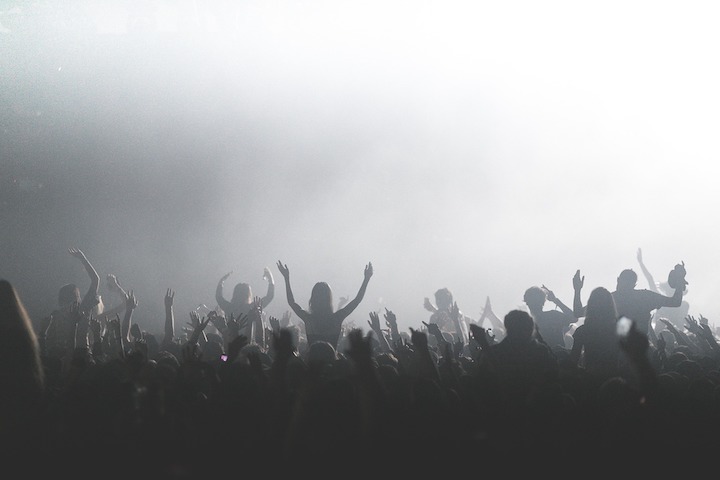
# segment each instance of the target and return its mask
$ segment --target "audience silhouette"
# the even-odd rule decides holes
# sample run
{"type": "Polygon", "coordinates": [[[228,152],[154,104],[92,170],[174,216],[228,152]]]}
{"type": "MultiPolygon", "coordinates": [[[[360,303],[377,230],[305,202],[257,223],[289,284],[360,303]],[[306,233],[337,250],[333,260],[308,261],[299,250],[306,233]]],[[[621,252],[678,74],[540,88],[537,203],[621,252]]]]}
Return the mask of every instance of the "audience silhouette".
{"type": "MultiPolygon", "coordinates": [[[[45,318],[36,332],[18,293],[9,281],[0,279],[0,382],[0,439],[6,467],[22,466],[26,476],[72,473],[74,477],[211,478],[251,467],[286,474],[312,471],[317,476],[375,472],[379,456],[394,470],[415,475],[429,472],[428,463],[437,464],[445,474],[463,474],[467,458],[490,474],[538,473],[559,464],[571,471],[606,466],[641,468],[648,474],[663,464],[661,455],[677,455],[677,460],[712,465],[720,414],[720,346],[707,318],[686,317],[683,332],[666,319],[667,332],[652,343],[646,331],[649,305],[672,305],[674,301],[644,294],[624,299],[626,312],[643,312],[634,318],[619,312],[616,293],[596,286],[583,307],[580,296],[585,281],[578,270],[573,278],[575,320],[582,319],[572,338],[572,349],[551,348],[536,315],[544,297],[555,301],[553,294],[529,288],[530,313],[516,308],[504,314],[498,337],[482,324],[492,311],[488,298],[481,320],[468,322],[469,337],[460,342],[445,336],[438,323],[423,321],[401,333],[396,314],[386,307],[384,331],[377,312],[369,311],[368,329],[352,328],[343,333],[342,322],[361,304],[374,269],[368,262],[357,296],[335,311],[329,284],[317,282],[306,311],[294,301],[288,266],[276,263],[285,280],[288,304],[307,328],[306,346],[301,346],[286,317],[282,321],[270,316],[266,340],[255,342],[244,333],[263,311],[259,298],[243,313],[213,311],[204,317],[192,310],[187,334],[177,335],[174,289],[164,292],[165,320],[160,340],[141,328],[146,319],[131,318],[137,304],[133,291],[125,294],[125,316],[99,321],[93,311],[97,285],[93,267],[79,249],[69,249],[91,275],[91,287],[82,299],[76,286],[62,288],[60,310],[45,318]],[[222,339],[205,330],[210,324],[220,326],[222,339]],[[668,351],[667,334],[677,339],[675,350],[668,351]]],[[[682,265],[669,277],[677,292],[685,287],[685,271],[682,265]]],[[[629,273],[622,272],[618,291],[632,284],[629,273]]],[[[459,310],[453,301],[449,316],[459,318],[459,310]]]]}
{"type": "MultiPolygon", "coordinates": [[[[685,278],[686,273],[684,264],[677,264],[668,276],[674,293],[671,297],[646,289],[637,289],[637,273],[631,269],[625,269],[618,275],[616,288],[612,293],[616,308],[618,317],[628,317],[635,322],[639,331],[654,338],[654,332],[650,324],[653,312],[662,307],[680,307],[687,282],[685,278]]],[[[580,274],[580,270],[577,270],[573,280],[575,295],[573,310],[576,316],[584,315],[583,308],[578,295],[578,285],[581,289],[584,278],[580,274]]]]}

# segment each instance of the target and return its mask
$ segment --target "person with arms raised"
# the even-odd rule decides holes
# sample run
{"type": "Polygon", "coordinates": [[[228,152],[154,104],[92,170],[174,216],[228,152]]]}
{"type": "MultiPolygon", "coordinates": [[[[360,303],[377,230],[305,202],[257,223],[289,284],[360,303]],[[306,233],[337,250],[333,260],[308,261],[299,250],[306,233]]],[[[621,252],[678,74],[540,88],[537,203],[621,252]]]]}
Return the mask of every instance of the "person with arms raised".
{"type": "Polygon", "coordinates": [[[364,297],[369,281],[373,274],[372,262],[365,265],[363,281],[354,299],[350,301],[341,309],[335,310],[333,306],[333,299],[332,290],[327,282],[317,282],[312,289],[308,310],[303,309],[295,300],[290,283],[290,271],[287,265],[278,260],[277,265],[285,281],[287,300],[290,307],[297,316],[304,322],[308,347],[316,341],[325,341],[337,348],[341,333],[344,320],[356,309],[364,297]]]}

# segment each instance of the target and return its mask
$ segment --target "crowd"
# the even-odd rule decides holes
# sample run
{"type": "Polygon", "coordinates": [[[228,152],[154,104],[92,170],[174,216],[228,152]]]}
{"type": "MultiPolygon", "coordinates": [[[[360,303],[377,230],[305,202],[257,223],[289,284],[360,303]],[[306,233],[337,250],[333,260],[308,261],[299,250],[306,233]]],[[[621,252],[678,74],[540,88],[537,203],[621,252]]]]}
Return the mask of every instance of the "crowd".
{"type": "Polygon", "coordinates": [[[544,286],[527,288],[526,306],[496,316],[488,299],[481,319],[464,316],[448,289],[438,289],[435,305],[425,298],[430,317],[401,332],[394,311],[368,312],[367,328],[345,328],[344,321],[360,307],[374,267],[367,263],[357,295],[336,306],[328,283],[315,284],[307,310],[296,303],[290,283],[290,268],[278,260],[277,267],[284,280],[289,312],[280,319],[266,314],[265,307],[274,299],[274,278],[267,269],[268,292],[256,298],[246,284],[237,284],[231,302],[223,299],[223,277],[217,286],[217,309],[191,313],[187,332],[176,324],[173,289],[168,288],[164,297],[165,319],[163,332],[147,332],[132,316],[139,302],[132,290],[125,291],[111,274],[108,280],[120,303],[104,306],[98,296],[100,277],[81,249],[69,249],[89,274],[90,286],[84,295],[74,283],[60,287],[57,308],[35,327],[12,283],[1,279],[0,356],[1,381],[0,430],[5,465],[17,462],[24,475],[69,474],[74,478],[210,478],[218,476],[294,474],[327,475],[422,473],[459,474],[534,473],[587,475],[620,466],[662,472],[666,463],[681,462],[689,469],[713,466],[720,423],[720,345],[708,319],[684,315],[682,325],[656,313],[681,308],[686,284],[684,264],[678,264],[668,277],[669,295],[636,287],[637,277],[630,268],[620,273],[616,290],[594,287],[583,306],[584,277],[578,271],[572,279],[575,295],[571,309],[544,286]],[[546,299],[560,308],[545,310],[546,299]]]}

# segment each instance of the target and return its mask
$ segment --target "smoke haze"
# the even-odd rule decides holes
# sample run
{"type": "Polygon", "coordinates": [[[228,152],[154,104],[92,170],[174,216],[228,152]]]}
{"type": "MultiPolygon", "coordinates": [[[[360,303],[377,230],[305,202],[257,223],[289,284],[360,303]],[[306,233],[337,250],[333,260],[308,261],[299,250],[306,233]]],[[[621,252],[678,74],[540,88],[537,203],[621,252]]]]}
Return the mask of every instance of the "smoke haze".
{"type": "Polygon", "coordinates": [[[258,296],[264,294],[263,267],[272,269],[278,289],[267,312],[278,317],[288,308],[277,259],[289,265],[296,301],[306,306],[313,283],[327,280],[337,296],[355,296],[369,260],[375,269],[365,299],[350,320],[367,329],[367,312],[386,307],[396,312],[402,330],[428,319],[422,300],[446,286],[466,314],[477,319],[488,296],[498,316],[521,305],[525,288],[545,284],[571,306],[573,275],[578,268],[586,278],[583,300],[595,286],[615,287],[615,277],[626,267],[638,271],[637,248],[659,283],[680,260],[688,267],[690,313],[714,319],[720,315],[714,291],[718,254],[713,241],[717,231],[713,210],[720,204],[716,178],[720,66],[714,62],[718,15],[707,3],[607,2],[590,7],[577,2],[345,1],[283,2],[146,2],[83,2],[67,8],[48,2],[4,7],[0,14],[0,70],[1,74],[0,215],[2,222],[0,276],[14,282],[35,320],[55,308],[59,286],[72,281],[87,289],[87,278],[81,264],[67,253],[68,247],[82,248],[101,276],[112,273],[139,298],[135,319],[149,332],[162,329],[165,289],[174,288],[178,324],[200,303],[213,307],[215,284],[231,270],[224,292],[229,297],[236,282],[248,282],[258,296]]]}

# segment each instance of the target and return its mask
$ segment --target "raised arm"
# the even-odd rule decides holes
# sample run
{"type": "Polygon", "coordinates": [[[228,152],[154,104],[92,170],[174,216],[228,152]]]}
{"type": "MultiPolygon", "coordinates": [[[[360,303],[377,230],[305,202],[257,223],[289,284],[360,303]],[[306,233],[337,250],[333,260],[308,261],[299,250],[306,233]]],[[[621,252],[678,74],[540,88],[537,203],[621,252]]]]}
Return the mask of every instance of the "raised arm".
{"type": "Polygon", "coordinates": [[[670,287],[675,289],[674,295],[669,297],[660,295],[663,297],[658,306],[671,307],[677,307],[681,305],[683,296],[686,286],[688,283],[685,278],[686,272],[684,262],[675,265],[673,269],[668,275],[668,283],[670,287]]]}
{"type": "Polygon", "coordinates": [[[570,315],[576,318],[574,314],[574,310],[570,308],[559,299],[555,295],[553,292],[544,285],[541,286],[545,291],[548,300],[558,306],[563,313],[570,315]]]}
{"type": "Polygon", "coordinates": [[[174,316],[173,305],[175,292],[169,288],[168,288],[164,298],[165,312],[165,316],[164,337],[162,341],[162,345],[167,345],[173,342],[174,336],[174,316]]]}
{"type": "Polygon", "coordinates": [[[424,297],[424,301],[423,305],[426,310],[432,313],[438,312],[437,311],[437,307],[433,304],[432,303],[428,297],[424,297]]]}
{"type": "Polygon", "coordinates": [[[463,321],[457,302],[454,302],[451,308],[451,319],[454,325],[456,332],[457,337],[460,344],[464,346],[467,340],[465,331],[463,327],[462,321],[463,321]]]}
{"type": "Polygon", "coordinates": [[[371,311],[369,314],[370,319],[368,323],[372,331],[377,339],[379,343],[381,353],[382,352],[392,352],[392,349],[381,327],[379,313],[371,311]]]}
{"type": "Polygon", "coordinates": [[[232,273],[232,270],[220,278],[216,287],[215,299],[217,304],[226,314],[230,313],[229,311],[231,307],[230,303],[223,296],[223,290],[224,284],[227,279],[232,273]]]}
{"type": "Polygon", "coordinates": [[[655,281],[652,275],[646,267],[643,261],[642,251],[641,248],[638,248],[637,253],[637,260],[641,270],[648,284],[649,289],[657,293],[660,293],[655,283],[655,281]]]}
{"type": "Polygon", "coordinates": [[[485,319],[489,319],[488,320],[493,331],[496,332],[496,336],[500,337],[504,337],[505,333],[503,321],[496,315],[492,308],[492,306],[489,295],[488,297],[487,295],[485,304],[482,310],[481,315],[477,322],[478,325],[482,327],[485,319]]]}
{"type": "Polygon", "coordinates": [[[130,342],[131,340],[130,333],[130,329],[132,321],[132,317],[134,309],[138,306],[138,302],[134,294],[133,290],[126,293],[125,310],[124,319],[123,317],[121,336],[122,334],[123,341],[130,342]]]}
{"type": "Polygon", "coordinates": [[[355,298],[340,310],[343,317],[347,317],[351,312],[355,310],[360,303],[364,297],[369,281],[373,274],[373,267],[371,261],[365,266],[364,273],[364,277],[363,281],[355,298]]]}
{"type": "Polygon", "coordinates": [[[116,276],[113,274],[106,274],[107,286],[109,291],[118,295],[122,300],[115,305],[109,308],[104,308],[101,316],[106,319],[114,316],[119,313],[123,312],[125,309],[125,300],[127,293],[119,283],[116,276]]]}
{"type": "Polygon", "coordinates": [[[440,385],[440,375],[436,364],[430,353],[428,342],[427,334],[419,330],[415,330],[410,326],[411,339],[414,349],[415,359],[417,363],[418,370],[418,374],[423,377],[434,380],[440,385]]]}
{"type": "Polygon", "coordinates": [[[267,346],[266,343],[265,330],[262,318],[263,307],[262,306],[262,301],[259,297],[255,297],[248,313],[248,319],[251,326],[250,328],[252,336],[252,342],[261,346],[264,350],[267,346]]]}
{"type": "Polygon", "coordinates": [[[584,276],[580,276],[580,270],[578,269],[575,274],[573,278],[574,299],[573,304],[573,313],[576,318],[580,318],[585,316],[585,308],[582,304],[581,297],[581,290],[584,284],[584,276]]]}
{"type": "Polygon", "coordinates": [[[296,303],[290,284],[290,274],[289,269],[285,263],[284,265],[281,261],[277,261],[277,266],[280,272],[283,276],[285,281],[287,301],[290,307],[293,311],[300,319],[304,321],[306,317],[306,312],[296,303]]]}
{"type": "Polygon", "coordinates": [[[265,296],[261,298],[262,304],[261,306],[264,310],[274,298],[275,292],[275,284],[273,276],[270,270],[266,266],[264,269],[263,277],[268,283],[266,292],[265,296]]]}
{"type": "Polygon", "coordinates": [[[393,344],[397,344],[402,341],[402,337],[400,334],[399,329],[397,323],[397,318],[394,312],[386,308],[384,316],[386,324],[390,331],[391,337],[393,344]]]}
{"type": "MultiPolygon", "coordinates": [[[[82,263],[87,273],[91,283],[84,299],[83,297],[83,303],[87,302],[86,298],[89,298],[97,303],[97,297],[99,293],[99,275],[93,266],[82,251],[76,248],[69,248],[68,251],[72,256],[79,259],[82,263]]],[[[82,305],[83,310],[89,309],[95,306],[94,302],[93,305],[82,305]]]]}
{"type": "Polygon", "coordinates": [[[205,333],[205,328],[210,322],[212,318],[206,317],[200,318],[197,312],[191,310],[189,313],[190,319],[187,323],[189,327],[190,337],[187,343],[192,344],[196,344],[201,347],[207,344],[208,339],[205,333]]]}

